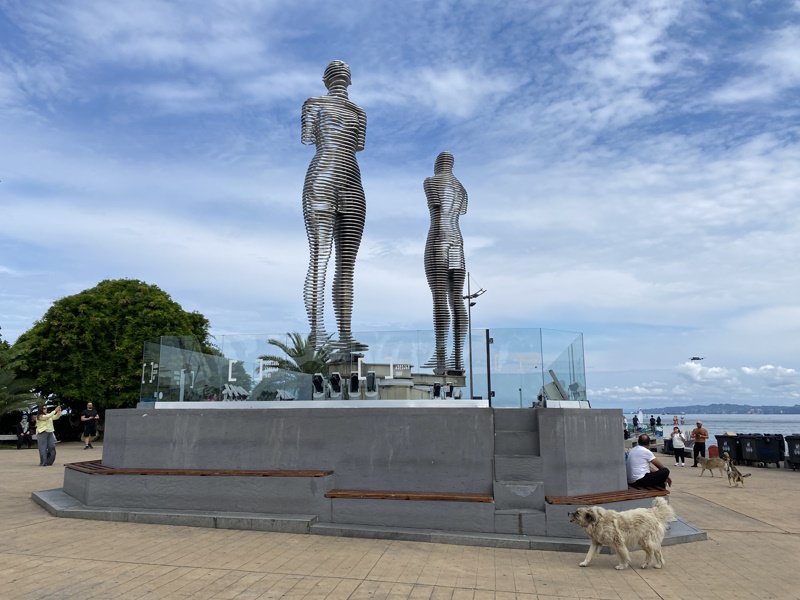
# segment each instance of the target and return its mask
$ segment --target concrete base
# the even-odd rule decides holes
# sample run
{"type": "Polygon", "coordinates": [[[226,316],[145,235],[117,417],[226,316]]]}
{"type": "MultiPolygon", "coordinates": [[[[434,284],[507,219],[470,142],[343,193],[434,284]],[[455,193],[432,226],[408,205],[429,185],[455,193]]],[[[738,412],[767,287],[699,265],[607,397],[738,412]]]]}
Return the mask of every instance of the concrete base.
{"type": "Polygon", "coordinates": [[[471,531],[483,533],[494,533],[495,504],[487,502],[471,502],[388,500],[333,498],[332,503],[332,519],[327,519],[320,517],[320,521],[341,524],[355,524],[385,527],[408,527],[446,531],[471,531]]]}
{"type": "MultiPolygon", "coordinates": [[[[88,507],[59,489],[32,493],[32,499],[52,514],[58,517],[216,528],[301,533],[359,538],[400,540],[502,548],[542,550],[585,553],[589,546],[589,540],[576,538],[453,531],[438,531],[427,529],[333,523],[319,523],[313,515],[275,515],[252,513],[196,511],[134,510],[110,507],[102,508],[88,507]]],[[[665,546],[707,539],[706,533],[678,518],[669,528],[663,542],[665,546]]],[[[605,546],[601,551],[608,555],[611,551],[605,546]]]]}

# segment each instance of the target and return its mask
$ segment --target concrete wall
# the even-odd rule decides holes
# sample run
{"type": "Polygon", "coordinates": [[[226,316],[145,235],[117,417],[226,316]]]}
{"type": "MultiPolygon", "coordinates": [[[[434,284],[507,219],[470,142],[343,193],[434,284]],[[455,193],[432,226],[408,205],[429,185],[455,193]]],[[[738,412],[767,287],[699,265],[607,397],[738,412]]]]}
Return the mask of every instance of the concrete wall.
{"type": "Polygon", "coordinates": [[[546,495],[573,495],[622,490],[627,489],[624,455],[624,441],[622,433],[622,412],[618,409],[562,409],[548,408],[537,412],[540,447],[546,495]]]}
{"type": "Polygon", "coordinates": [[[333,469],[336,488],[367,489],[492,492],[492,465],[494,448],[493,411],[487,408],[349,409],[230,409],[199,410],[189,409],[128,409],[107,411],[104,435],[103,464],[115,467],[144,468],[260,469],[333,469]]]}

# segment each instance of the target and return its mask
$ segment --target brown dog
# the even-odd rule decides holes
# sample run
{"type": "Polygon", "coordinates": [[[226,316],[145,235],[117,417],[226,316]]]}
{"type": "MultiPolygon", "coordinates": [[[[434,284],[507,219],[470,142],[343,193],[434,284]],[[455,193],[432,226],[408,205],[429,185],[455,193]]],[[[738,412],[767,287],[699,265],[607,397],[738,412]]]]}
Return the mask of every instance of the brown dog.
{"type": "Polygon", "coordinates": [[[723,459],[726,463],[727,467],[727,474],[730,488],[732,483],[735,483],[734,487],[737,487],[740,482],[744,488],[744,478],[748,477],[752,474],[742,474],[734,464],[728,452],[724,452],[723,459]]]}
{"type": "Polygon", "coordinates": [[[727,469],[727,462],[721,458],[716,457],[712,458],[705,458],[698,456],[696,461],[701,465],[702,469],[700,476],[708,469],[713,478],[713,469],[718,469],[721,477],[724,476],[725,472],[727,469]]]}
{"type": "Polygon", "coordinates": [[[588,566],[603,545],[612,546],[619,559],[619,563],[615,568],[619,570],[626,569],[631,561],[627,546],[639,545],[646,552],[646,562],[640,566],[644,569],[653,562],[654,568],[661,568],[664,563],[661,546],[668,522],[675,520],[674,512],[665,499],[660,497],[655,499],[651,508],[640,508],[619,512],[598,507],[582,507],[573,513],[569,513],[570,522],[579,525],[591,540],[591,545],[585,560],[579,564],[583,567],[588,566]]]}

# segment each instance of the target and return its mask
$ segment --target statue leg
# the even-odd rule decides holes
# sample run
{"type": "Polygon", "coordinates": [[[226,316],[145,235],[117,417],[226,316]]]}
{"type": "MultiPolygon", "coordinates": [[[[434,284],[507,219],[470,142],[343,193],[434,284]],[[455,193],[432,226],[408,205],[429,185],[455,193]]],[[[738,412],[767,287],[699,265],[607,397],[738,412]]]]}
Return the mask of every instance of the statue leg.
{"type": "Polygon", "coordinates": [[[309,265],[304,290],[304,300],[310,328],[311,342],[318,349],[327,337],[324,321],[324,296],[327,266],[332,250],[334,218],[334,212],[316,210],[310,209],[311,199],[304,203],[305,223],[309,246],[309,265]]]}
{"type": "Polygon", "coordinates": [[[453,318],[453,369],[460,371],[464,371],[464,361],[463,352],[465,337],[468,327],[468,316],[463,296],[463,290],[466,274],[464,269],[449,269],[448,278],[448,292],[450,308],[453,318]]]}
{"type": "MultiPolygon", "coordinates": [[[[434,256],[430,258],[426,256],[426,274],[429,286],[431,290],[433,302],[433,323],[435,338],[435,357],[424,366],[433,366],[435,374],[444,374],[447,369],[447,338],[450,321],[450,313],[447,300],[448,290],[447,264],[434,256]]],[[[438,251],[433,249],[434,254],[438,251]]]]}
{"type": "Polygon", "coordinates": [[[334,231],[336,268],[333,284],[333,303],[339,334],[339,341],[344,345],[343,350],[355,349],[355,344],[352,336],[351,325],[353,302],[353,289],[354,269],[357,255],[360,245],[365,221],[366,209],[363,192],[361,189],[349,192],[346,198],[340,198],[340,206],[348,206],[346,212],[337,213],[334,231]]]}

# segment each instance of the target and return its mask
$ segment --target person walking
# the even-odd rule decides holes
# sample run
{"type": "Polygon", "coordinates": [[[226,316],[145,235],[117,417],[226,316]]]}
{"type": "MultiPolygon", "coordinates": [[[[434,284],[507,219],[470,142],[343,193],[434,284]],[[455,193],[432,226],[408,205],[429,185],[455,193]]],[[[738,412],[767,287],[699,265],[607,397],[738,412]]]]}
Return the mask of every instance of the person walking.
{"type": "Polygon", "coordinates": [[[54,464],[56,456],[54,426],[53,422],[61,417],[62,412],[61,405],[57,406],[53,413],[49,413],[46,405],[42,405],[39,409],[36,428],[37,442],[40,458],[40,462],[39,466],[49,466],[54,464]]]}
{"type": "Polygon", "coordinates": [[[690,433],[690,439],[694,439],[693,454],[694,462],[693,467],[698,467],[697,459],[700,454],[704,459],[706,456],[706,441],[709,437],[708,431],[702,427],[702,421],[697,421],[695,429],[690,433]]]}
{"type": "Polygon", "coordinates": [[[93,447],[91,442],[97,437],[97,423],[99,419],[99,415],[97,411],[93,409],[93,405],[92,402],[87,402],[87,409],[81,413],[81,420],[84,425],[84,431],[85,445],[84,450],[93,448],[93,447]]]}
{"type": "Polygon", "coordinates": [[[680,461],[681,467],[685,467],[685,445],[686,439],[678,426],[675,426],[670,436],[675,458],[675,466],[678,466],[680,461]]]}
{"type": "Polygon", "coordinates": [[[21,449],[23,443],[27,443],[27,448],[30,449],[32,444],[32,428],[28,420],[27,415],[23,414],[21,421],[16,425],[17,443],[17,449],[21,449]]]}
{"type": "Polygon", "coordinates": [[[626,467],[629,486],[640,488],[653,487],[664,489],[672,484],[669,469],[663,466],[649,449],[650,437],[645,433],[640,435],[638,439],[638,445],[633,447],[629,452],[626,467]]]}

